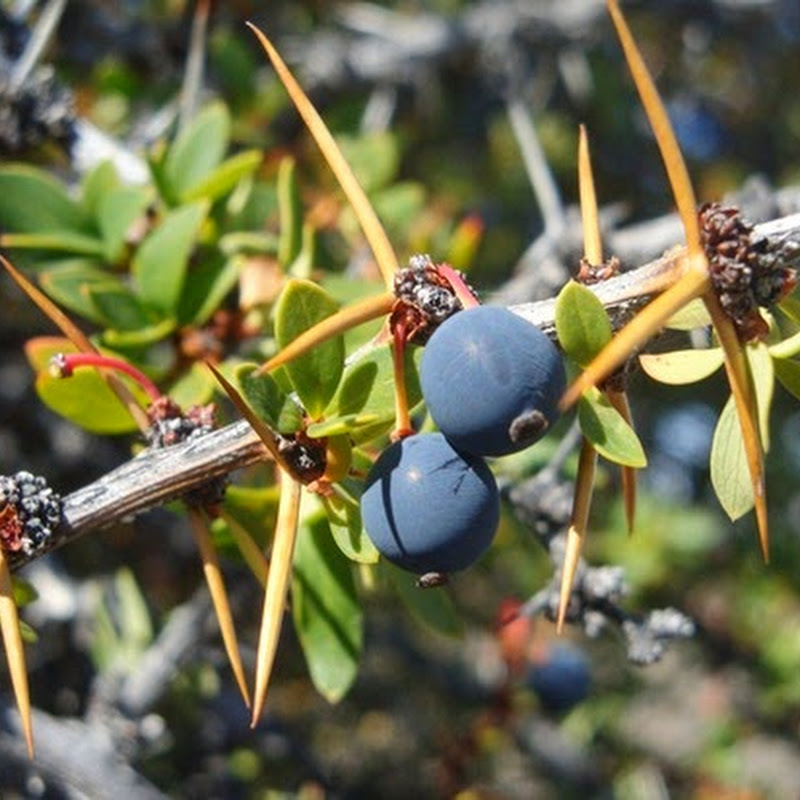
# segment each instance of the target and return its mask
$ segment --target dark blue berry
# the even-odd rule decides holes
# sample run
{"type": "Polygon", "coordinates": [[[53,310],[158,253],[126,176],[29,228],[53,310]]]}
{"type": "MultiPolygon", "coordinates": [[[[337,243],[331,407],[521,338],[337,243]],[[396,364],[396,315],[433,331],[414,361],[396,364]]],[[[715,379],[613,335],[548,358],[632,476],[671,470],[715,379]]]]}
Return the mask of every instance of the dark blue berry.
{"type": "Polygon", "coordinates": [[[588,660],[582,650],[573,645],[561,642],[551,645],[545,658],[540,662],[533,664],[527,673],[527,684],[537,695],[543,708],[548,711],[559,713],[567,712],[587,697],[591,684],[591,676],[588,660]]]}
{"type": "Polygon", "coordinates": [[[466,568],[485,552],[491,543],[499,521],[499,497],[494,477],[482,458],[460,453],[439,433],[411,435],[391,445],[379,458],[369,473],[361,500],[361,511],[365,530],[376,547],[386,558],[403,568],[416,573],[448,573],[466,568]]]}
{"type": "Polygon", "coordinates": [[[428,410],[440,430],[461,450],[487,456],[500,456],[521,450],[541,438],[558,417],[558,402],[565,390],[566,378],[561,356],[549,338],[537,328],[506,308],[489,306],[479,306],[458,313],[446,320],[435,332],[424,348],[420,375],[423,394],[428,410]]]}

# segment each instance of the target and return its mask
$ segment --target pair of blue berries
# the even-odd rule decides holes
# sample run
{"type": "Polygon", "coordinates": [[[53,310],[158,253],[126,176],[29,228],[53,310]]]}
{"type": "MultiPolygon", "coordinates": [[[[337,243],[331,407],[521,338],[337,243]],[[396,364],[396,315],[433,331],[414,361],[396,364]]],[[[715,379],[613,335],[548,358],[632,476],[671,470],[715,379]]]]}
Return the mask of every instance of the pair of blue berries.
{"type": "Polygon", "coordinates": [[[499,520],[499,497],[495,479],[483,456],[502,456],[522,449],[540,439],[558,416],[558,402],[565,389],[566,377],[561,357],[550,339],[534,326],[503,307],[479,306],[454,314],[441,325],[426,344],[421,362],[420,379],[426,406],[441,433],[416,434],[397,441],[381,454],[368,475],[361,501],[362,518],[369,537],[385,557],[402,568],[418,574],[455,572],[470,565],[491,545],[499,520]]]}

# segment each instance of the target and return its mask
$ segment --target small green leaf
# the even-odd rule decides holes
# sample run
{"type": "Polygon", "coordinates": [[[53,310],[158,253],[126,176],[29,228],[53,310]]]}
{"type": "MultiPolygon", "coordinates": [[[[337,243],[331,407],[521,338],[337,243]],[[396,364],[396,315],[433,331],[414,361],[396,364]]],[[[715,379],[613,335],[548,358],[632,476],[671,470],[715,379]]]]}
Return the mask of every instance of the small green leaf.
{"type": "Polygon", "coordinates": [[[344,498],[336,494],[322,500],[327,516],[333,538],[339,548],[348,559],[359,563],[374,564],[379,560],[380,555],[363,529],[358,501],[352,497],[344,498]]]}
{"type": "MultiPolygon", "coordinates": [[[[395,393],[393,359],[391,348],[386,345],[377,347],[362,358],[346,367],[338,389],[325,411],[323,422],[309,426],[308,433],[313,436],[326,436],[349,432],[357,443],[363,443],[388,431],[394,421],[394,399],[395,393]]],[[[423,399],[418,376],[418,363],[422,353],[422,348],[406,348],[404,355],[407,399],[411,409],[423,399]]]]}
{"type": "Polygon", "coordinates": [[[277,181],[280,222],[280,235],[278,251],[278,261],[285,268],[291,265],[299,253],[302,245],[303,211],[296,177],[295,160],[289,157],[282,159],[279,168],[277,181]]]}
{"type": "Polygon", "coordinates": [[[800,331],[798,331],[784,339],[771,344],[769,348],[770,354],[773,358],[782,359],[790,358],[800,353],[800,331]]]}
{"type": "MultiPolygon", "coordinates": [[[[285,370],[304,407],[312,419],[318,419],[335,393],[341,377],[344,365],[344,345],[342,336],[337,336],[321,344],[310,352],[286,364],[285,370]]],[[[290,279],[277,302],[275,310],[275,337],[280,348],[285,347],[306,330],[338,311],[339,305],[332,297],[314,282],[290,279]]]]}
{"type": "Polygon", "coordinates": [[[272,430],[285,434],[293,433],[301,429],[303,422],[302,410],[278,385],[274,378],[269,374],[255,375],[257,366],[252,364],[241,364],[235,368],[233,378],[242,395],[258,417],[264,421],[272,430]]]}
{"type": "Polygon", "coordinates": [[[741,429],[733,397],[730,397],[721,413],[713,436],[710,457],[710,472],[712,484],[722,507],[732,520],[736,520],[752,509],[754,505],[753,486],[744,448],[741,429]]]}
{"type": "Polygon", "coordinates": [[[224,300],[233,290],[238,282],[243,262],[241,257],[231,257],[224,259],[210,255],[192,267],[190,280],[186,281],[180,300],[178,311],[178,320],[181,325],[203,326],[222,305],[224,300]]]}
{"type": "Polygon", "coordinates": [[[774,359],[773,364],[776,378],[786,390],[796,398],[800,400],[800,364],[796,361],[788,359],[774,359]]]}
{"type": "Polygon", "coordinates": [[[690,384],[705,379],[715,372],[724,364],[724,353],[722,348],[708,348],[706,349],[692,349],[652,354],[643,353],[639,355],[640,364],[645,373],[653,379],[662,383],[672,385],[681,385],[690,384]]]}
{"type": "Polygon", "coordinates": [[[102,332],[101,336],[103,344],[111,348],[132,349],[147,347],[161,341],[166,337],[173,333],[176,328],[176,321],[171,318],[166,318],[148,325],[130,330],[120,330],[109,328],[102,332]]]}
{"type": "Polygon", "coordinates": [[[102,161],[89,172],[81,183],[81,204],[90,217],[95,218],[110,192],[117,188],[120,184],[119,176],[112,161],[102,161]]]}
{"type": "Polygon", "coordinates": [[[405,606],[418,622],[445,636],[458,637],[463,633],[463,625],[449,595],[444,587],[419,588],[416,584],[416,578],[410,573],[395,566],[383,558],[379,563],[380,571],[387,576],[405,606]]]}
{"type": "Polygon", "coordinates": [[[98,238],[69,230],[58,230],[56,231],[21,233],[7,233],[2,236],[2,243],[5,248],[14,249],[55,251],[70,255],[103,257],[104,249],[102,241],[98,238]]]}
{"type": "MultiPolygon", "coordinates": [[[[27,341],[25,347],[26,357],[37,375],[36,390],[42,400],[49,408],[68,420],[90,432],[102,434],[112,434],[129,433],[137,429],[136,424],[124,406],[95,369],[91,368],[78,368],[70,378],[53,378],[48,371],[50,358],[57,353],[77,352],[75,348],[67,339],[56,337],[41,337],[27,341]]],[[[122,379],[144,406],[148,399],[139,386],[123,376],[122,379]]]]}
{"type": "Polygon", "coordinates": [[[139,295],[146,304],[166,315],[175,314],[183,290],[190,256],[196,244],[200,228],[208,212],[208,203],[196,203],[179,208],[165,216],[158,227],[146,238],[139,248],[132,262],[132,270],[139,295]]]}
{"type": "Polygon", "coordinates": [[[263,159],[263,154],[260,150],[250,149],[239,153],[225,160],[204,179],[194,185],[182,195],[181,200],[185,202],[201,199],[217,200],[233,190],[241,180],[252,174],[259,166],[263,159]]]}
{"type": "Polygon", "coordinates": [[[677,330],[694,330],[700,328],[709,326],[712,322],[701,298],[696,298],[672,315],[667,322],[666,327],[677,330]]]}
{"type": "Polygon", "coordinates": [[[100,318],[106,327],[122,331],[136,331],[153,323],[153,315],[144,307],[139,299],[125,284],[108,276],[106,281],[93,283],[84,287],[83,291],[90,302],[96,316],[100,318]]]}
{"type": "Polygon", "coordinates": [[[560,292],[556,301],[555,314],[556,329],[559,342],[565,353],[581,367],[587,366],[612,338],[612,330],[610,320],[600,300],[586,287],[574,281],[569,281],[560,292]]]}
{"type": "Polygon", "coordinates": [[[97,222],[104,244],[105,259],[115,265],[124,255],[126,240],[133,223],[142,216],[151,198],[151,192],[144,187],[122,186],[109,192],[97,210],[97,222]]]}
{"type": "Polygon", "coordinates": [[[205,180],[221,162],[228,147],[231,123],[229,112],[222,102],[214,102],[202,110],[191,123],[176,139],[169,147],[163,162],[163,177],[170,202],[175,203],[185,201],[188,195],[200,182],[205,180]]]}
{"type": "Polygon", "coordinates": [[[350,561],[340,552],[333,540],[324,515],[320,514],[301,523],[294,554],[292,588],[292,605],[293,619],[314,686],[329,702],[336,703],[346,694],[356,677],[363,643],[363,616],[357,594],[350,561]]]}
{"type": "Polygon", "coordinates": [[[194,405],[200,405],[210,402],[217,385],[213,375],[204,363],[193,362],[190,367],[181,374],[169,388],[169,395],[181,408],[186,409],[194,405]]]}
{"type": "Polygon", "coordinates": [[[595,388],[590,388],[579,399],[577,407],[579,423],[583,434],[603,457],[615,463],[636,468],[646,467],[647,460],[642,446],[636,434],[630,426],[611,404],[605,395],[595,388]]]}
{"type": "Polygon", "coordinates": [[[22,164],[11,164],[0,169],[0,227],[3,231],[36,233],[60,231],[66,231],[87,233],[89,229],[89,219],[82,209],[67,193],[63,185],[42,170],[22,164]]]}
{"type": "Polygon", "coordinates": [[[89,290],[93,287],[105,286],[117,284],[118,280],[109,272],[99,268],[96,261],[84,258],[76,258],[52,262],[39,273],[39,282],[43,290],[54,300],[66,309],[94,322],[105,325],[107,320],[92,303],[89,290]]]}

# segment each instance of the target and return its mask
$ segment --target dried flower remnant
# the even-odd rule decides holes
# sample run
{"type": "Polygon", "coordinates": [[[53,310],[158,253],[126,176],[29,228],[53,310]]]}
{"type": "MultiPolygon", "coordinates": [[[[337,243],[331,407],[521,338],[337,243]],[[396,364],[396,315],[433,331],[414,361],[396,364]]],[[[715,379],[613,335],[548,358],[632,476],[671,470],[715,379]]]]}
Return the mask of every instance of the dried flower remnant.
{"type": "Polygon", "coordinates": [[[0,547],[7,552],[21,552],[31,555],[44,547],[54,531],[63,520],[63,505],[60,496],[51,489],[44,478],[25,471],[21,471],[12,476],[0,476],[0,547]]]}
{"type": "Polygon", "coordinates": [[[789,264],[797,254],[789,251],[790,245],[773,243],[767,237],[755,235],[751,224],[744,219],[737,208],[716,203],[707,203],[702,206],[699,213],[701,242],[708,261],[711,283],[723,309],[733,322],[740,339],[746,342],[765,338],[769,328],[759,311],[760,307],[769,307],[780,301],[796,284],[796,270],[789,264]]]}

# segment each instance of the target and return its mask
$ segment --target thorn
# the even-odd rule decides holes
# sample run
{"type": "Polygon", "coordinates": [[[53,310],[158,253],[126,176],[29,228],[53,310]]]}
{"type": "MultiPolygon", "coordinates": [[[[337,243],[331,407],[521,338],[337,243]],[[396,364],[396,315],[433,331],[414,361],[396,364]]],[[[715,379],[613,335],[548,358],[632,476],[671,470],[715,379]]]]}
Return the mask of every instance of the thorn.
{"type": "Polygon", "coordinates": [[[0,626],[16,702],[20,716],[29,756],[33,761],[34,755],[30,698],[24,650],[21,634],[17,607],[13,594],[13,587],[9,565],[4,551],[0,548],[0,626]]]}
{"type": "Polygon", "coordinates": [[[393,286],[394,275],[398,268],[398,261],[386,232],[368,198],[324,122],[267,36],[252,23],[246,22],[261,44],[309,131],[317,143],[340,186],[349,201],[360,224],[389,290],[393,286]]]}
{"type": "Polygon", "coordinates": [[[251,726],[255,728],[263,712],[269,681],[274,663],[284,613],[298,526],[301,491],[301,484],[281,470],[281,490],[276,527],[265,594],[264,605],[256,659],[256,678],[251,726]]]}
{"type": "Polygon", "coordinates": [[[580,202],[583,230],[584,256],[591,265],[600,265],[603,261],[602,242],[598,216],[597,202],[589,150],[588,139],[584,125],[579,125],[578,171],[580,202]]]}
{"type": "MultiPolygon", "coordinates": [[[[627,525],[629,535],[633,532],[635,517],[637,489],[637,468],[623,465],[621,469],[623,498],[627,525]]],[[[617,410],[626,422],[633,428],[633,421],[626,391],[607,390],[606,394],[613,407],[617,410]]]]}
{"type": "Polygon", "coordinates": [[[238,686],[246,706],[250,708],[251,703],[243,668],[231,610],[216,551],[209,533],[205,517],[199,509],[189,507],[189,517],[191,526],[202,560],[204,573],[212,600],[226,652],[238,686]]]}

